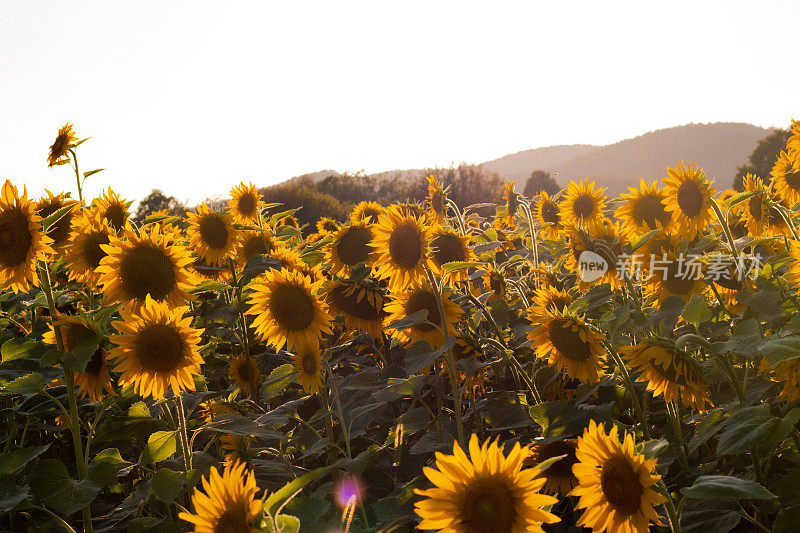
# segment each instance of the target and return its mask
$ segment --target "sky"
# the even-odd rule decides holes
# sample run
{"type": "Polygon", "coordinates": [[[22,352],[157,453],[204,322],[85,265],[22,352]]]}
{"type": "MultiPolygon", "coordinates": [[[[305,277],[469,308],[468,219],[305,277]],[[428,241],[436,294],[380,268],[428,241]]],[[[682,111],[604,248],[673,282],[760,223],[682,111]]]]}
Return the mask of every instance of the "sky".
{"type": "Polygon", "coordinates": [[[746,122],[765,127],[786,127],[791,117],[800,118],[800,71],[797,67],[800,2],[531,2],[239,2],[199,1],[80,2],[0,0],[0,175],[38,195],[45,189],[75,192],[74,174],[68,166],[47,168],[46,155],[61,125],[72,122],[79,137],[91,137],[78,151],[80,170],[107,169],[86,180],[86,195],[93,198],[107,185],[131,200],[141,199],[155,187],[193,205],[207,198],[227,197],[229,189],[243,179],[263,187],[300,174],[326,169],[369,172],[481,162],[526,149],[559,144],[608,144],[658,129],[689,123],[746,122]]]}

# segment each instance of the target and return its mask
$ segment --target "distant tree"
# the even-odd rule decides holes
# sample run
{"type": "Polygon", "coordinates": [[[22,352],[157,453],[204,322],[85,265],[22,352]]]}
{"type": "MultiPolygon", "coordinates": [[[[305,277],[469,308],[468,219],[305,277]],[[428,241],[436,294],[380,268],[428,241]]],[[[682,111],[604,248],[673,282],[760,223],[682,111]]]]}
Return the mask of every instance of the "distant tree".
{"type": "Polygon", "coordinates": [[[356,174],[335,174],[327,177],[316,184],[316,189],[321,192],[333,196],[342,202],[355,204],[364,200],[378,200],[378,189],[376,179],[360,172],[356,174]]]}
{"type": "Polygon", "coordinates": [[[532,198],[537,195],[542,191],[547,192],[550,196],[555,194],[562,189],[561,188],[549,172],[541,170],[534,170],[525,185],[523,193],[526,198],[532,198]]]}
{"type": "Polygon", "coordinates": [[[159,211],[165,211],[171,215],[184,216],[188,210],[185,205],[172,196],[167,196],[159,189],[153,189],[151,193],[141,200],[137,208],[136,214],[133,219],[136,223],[139,223],[152,213],[159,211]]]}
{"type": "Polygon", "coordinates": [[[771,172],[776,160],[780,154],[781,150],[785,150],[787,141],[791,134],[789,130],[777,130],[761,140],[749,157],[748,163],[739,167],[733,182],[733,189],[741,192],[744,190],[743,181],[747,173],[752,173],[757,175],[766,181],[769,181],[771,172]]]}
{"type": "MultiPolygon", "coordinates": [[[[425,171],[425,175],[432,173],[438,177],[443,186],[450,186],[449,196],[460,208],[480,203],[498,203],[501,199],[504,181],[497,173],[485,171],[481,165],[473,165],[462,163],[457,167],[452,167],[445,169],[430,169],[425,171]]],[[[423,197],[427,192],[427,185],[424,179],[421,179],[425,186],[423,197]]]]}
{"type": "Polygon", "coordinates": [[[259,192],[267,203],[282,203],[282,209],[301,208],[293,215],[303,224],[307,224],[306,233],[316,231],[315,224],[322,216],[342,221],[348,217],[352,206],[341,202],[330,194],[323,193],[317,190],[312,181],[308,179],[282,184],[260,189],[259,192]]]}

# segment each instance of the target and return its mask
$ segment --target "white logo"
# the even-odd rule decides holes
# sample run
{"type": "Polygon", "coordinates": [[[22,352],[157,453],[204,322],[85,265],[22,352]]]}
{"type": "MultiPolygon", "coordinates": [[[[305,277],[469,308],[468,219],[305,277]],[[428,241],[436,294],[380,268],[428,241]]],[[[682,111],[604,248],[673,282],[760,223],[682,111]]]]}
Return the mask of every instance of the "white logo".
{"type": "Polygon", "coordinates": [[[578,261],[578,275],[582,282],[590,283],[600,279],[608,271],[609,266],[605,258],[594,252],[588,250],[581,252],[578,261]]]}

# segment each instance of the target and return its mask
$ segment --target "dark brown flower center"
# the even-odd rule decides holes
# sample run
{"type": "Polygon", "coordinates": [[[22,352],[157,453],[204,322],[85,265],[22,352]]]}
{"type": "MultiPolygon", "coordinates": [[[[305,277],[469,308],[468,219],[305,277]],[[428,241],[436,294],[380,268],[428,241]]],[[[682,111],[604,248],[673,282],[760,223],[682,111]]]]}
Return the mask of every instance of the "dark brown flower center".
{"type": "Polygon", "coordinates": [[[505,293],[506,286],[504,278],[500,274],[496,272],[492,272],[489,277],[489,286],[490,290],[494,291],[494,296],[498,297],[502,297],[505,293]]]}
{"type": "Polygon", "coordinates": [[[245,360],[239,365],[238,370],[238,375],[243,381],[248,382],[250,374],[249,369],[249,362],[245,360]]]}
{"type": "Polygon", "coordinates": [[[267,238],[261,235],[253,235],[244,242],[242,250],[245,259],[248,260],[255,255],[260,254],[269,254],[272,250],[272,246],[268,244],[267,238]]]}
{"type": "Polygon", "coordinates": [[[756,222],[761,222],[763,213],[762,212],[763,203],[760,195],[757,194],[749,198],[748,205],[749,213],[752,219],[756,222]]]}
{"type": "Polygon", "coordinates": [[[224,249],[228,241],[228,231],[224,222],[215,214],[208,214],[201,218],[199,222],[199,229],[202,240],[209,248],[216,249],[224,249]]]}
{"type": "Polygon", "coordinates": [[[665,209],[660,195],[652,194],[648,194],[635,201],[632,211],[632,217],[635,223],[639,226],[646,224],[651,229],[655,229],[657,221],[663,226],[667,224],[670,219],[670,215],[665,209]]]}
{"type": "Polygon", "coordinates": [[[251,193],[246,193],[238,199],[237,206],[238,210],[241,215],[245,217],[250,218],[254,217],[256,213],[256,207],[257,203],[256,199],[251,193]]]}
{"type": "Polygon", "coordinates": [[[378,221],[380,215],[379,211],[373,208],[367,208],[361,213],[360,218],[361,220],[365,220],[369,223],[374,223],[378,221]]]}
{"type": "MultiPolygon", "coordinates": [[[[332,303],[346,313],[346,314],[362,320],[373,321],[379,320],[382,309],[377,309],[371,304],[367,293],[360,301],[357,297],[360,291],[357,287],[352,293],[348,294],[348,288],[345,284],[333,288],[329,293],[332,303]]],[[[375,300],[382,301],[382,297],[378,294],[375,300]]]]}
{"type": "Polygon", "coordinates": [[[551,320],[548,329],[548,334],[551,342],[556,350],[565,357],[571,360],[581,362],[585,362],[589,360],[591,355],[589,344],[581,339],[578,331],[572,331],[572,321],[564,318],[556,318],[551,320]]]}
{"type": "Polygon", "coordinates": [[[290,331],[300,331],[309,327],[312,323],[315,316],[315,310],[312,298],[304,287],[295,284],[283,283],[273,289],[269,298],[269,308],[274,319],[281,328],[290,331]]]}
{"type": "Polygon", "coordinates": [[[516,503],[513,493],[507,481],[496,475],[483,475],[473,479],[466,488],[460,508],[464,530],[470,533],[510,533],[517,518],[516,503]]]}
{"type": "Polygon", "coordinates": [[[591,219],[595,212],[596,208],[594,199],[589,194],[582,194],[575,199],[573,203],[573,215],[579,220],[591,219]]]}
{"type": "Polygon", "coordinates": [[[438,302],[437,298],[430,290],[420,289],[411,294],[406,305],[405,313],[408,315],[424,310],[428,310],[427,321],[432,324],[425,323],[421,323],[414,326],[414,329],[425,332],[435,330],[434,326],[441,326],[442,320],[438,307],[438,302]]]}
{"type": "Polygon", "coordinates": [[[575,452],[576,448],[574,444],[570,444],[564,440],[560,440],[545,444],[541,444],[536,448],[537,454],[537,462],[542,462],[550,458],[567,455],[553,464],[544,472],[547,477],[560,477],[565,478],[572,477],[572,466],[578,462],[575,452]]]}
{"type": "Polygon", "coordinates": [[[690,179],[680,184],[677,194],[677,201],[683,215],[690,218],[694,218],[700,214],[704,203],[704,197],[699,183],[695,179],[690,179]]]}
{"type": "Polygon", "coordinates": [[[214,533],[250,533],[250,526],[247,521],[247,517],[244,505],[240,504],[237,508],[229,509],[225,511],[223,515],[219,517],[214,527],[214,533]]]}
{"type": "Polygon", "coordinates": [[[102,259],[107,255],[105,251],[102,250],[101,245],[108,244],[110,240],[108,235],[104,233],[91,233],[84,239],[81,251],[83,258],[87,265],[93,269],[97,267],[102,259]]]}
{"type": "Polygon", "coordinates": [[[389,251],[391,259],[395,265],[404,270],[412,270],[419,264],[423,256],[424,241],[419,228],[413,220],[404,220],[399,226],[392,231],[389,241],[389,251]]]}
{"type": "Polygon", "coordinates": [[[144,369],[151,372],[172,372],[179,368],[187,355],[188,347],[180,333],[173,325],[163,324],[152,324],[146,326],[137,333],[134,351],[137,359],[144,369]]]}
{"type": "Polygon", "coordinates": [[[0,264],[4,267],[14,267],[20,265],[26,260],[33,241],[31,233],[28,227],[29,219],[22,210],[15,208],[0,211],[0,264]]]}
{"type": "Polygon", "coordinates": [[[666,273],[663,269],[653,274],[662,277],[662,285],[672,294],[681,296],[689,294],[694,286],[694,273],[686,270],[680,273],[680,266],[678,261],[671,261],[666,267],[666,273]]]}
{"type": "Polygon", "coordinates": [[[109,205],[104,215],[104,217],[116,232],[119,232],[123,227],[128,214],[120,203],[115,203],[110,205],[109,205]]]}
{"type": "Polygon", "coordinates": [[[560,220],[559,211],[557,205],[553,202],[549,201],[542,204],[541,210],[541,214],[542,218],[545,223],[560,224],[560,220]]]}
{"type": "Polygon", "coordinates": [[[373,249],[370,244],[373,237],[371,232],[368,228],[361,226],[352,226],[344,232],[338,242],[334,243],[338,257],[347,266],[352,266],[367,262],[373,249]]]}
{"type": "Polygon", "coordinates": [[[155,244],[145,242],[137,245],[126,253],[120,263],[119,273],[121,285],[126,293],[136,299],[145,300],[148,293],[155,301],[163,301],[172,291],[176,285],[175,266],[168,255],[155,244]]]}
{"type": "Polygon", "coordinates": [[[309,376],[315,376],[317,371],[317,363],[315,355],[311,353],[301,355],[301,365],[304,373],[309,376]]]}
{"type": "Polygon", "coordinates": [[[103,348],[98,347],[95,351],[92,357],[85,368],[83,373],[89,374],[94,376],[98,376],[102,369],[104,361],[103,348]]]}
{"type": "Polygon", "coordinates": [[[602,467],[601,478],[601,488],[606,499],[620,513],[630,516],[637,512],[640,506],[643,489],[638,474],[631,466],[625,457],[618,455],[608,459],[602,467]]]}
{"type": "Polygon", "coordinates": [[[466,250],[464,245],[458,236],[452,234],[447,233],[436,236],[432,241],[432,258],[435,264],[439,266],[449,262],[458,262],[466,260],[466,250]]]}
{"type": "Polygon", "coordinates": [[[800,190],[800,171],[796,171],[790,168],[785,173],[785,179],[788,186],[792,189],[796,190],[800,190]]]}
{"type": "Polygon", "coordinates": [[[69,352],[75,349],[81,340],[91,334],[94,334],[94,331],[82,324],[78,323],[70,323],[66,328],[60,327],[63,342],[65,351],[69,352]]]}

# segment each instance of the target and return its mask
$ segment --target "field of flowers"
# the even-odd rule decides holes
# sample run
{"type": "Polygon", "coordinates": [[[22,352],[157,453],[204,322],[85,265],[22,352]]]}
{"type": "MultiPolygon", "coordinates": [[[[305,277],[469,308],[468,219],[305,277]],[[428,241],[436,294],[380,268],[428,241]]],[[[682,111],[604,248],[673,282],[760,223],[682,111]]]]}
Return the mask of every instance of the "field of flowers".
{"type": "Polygon", "coordinates": [[[769,176],[747,175],[743,192],[717,191],[698,164],[678,164],[662,179],[611,200],[593,181],[572,182],[559,194],[525,198],[508,182],[501,205],[457,206],[433,175],[425,204],[358,204],[347,221],[321,219],[315,228],[299,228],[292,212],[262,201],[255,187],[241,182],[222,211],[202,204],[184,218],[156,212],[137,225],[129,217],[130,203],[109,188],[94,200],[83,198],[83,181],[100,179],[99,170],[78,170],[79,140],[67,124],[50,149],[48,164],[74,170],[76,191],[31,199],[22,183],[5,180],[0,197],[0,529],[9,531],[252,532],[411,531],[417,529],[459,533],[548,531],[671,532],[797,531],[800,520],[800,262],[800,123],[793,122],[793,134],[769,176]]]}

